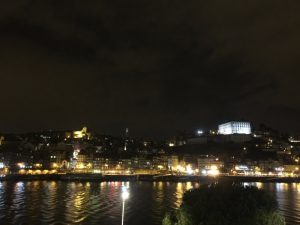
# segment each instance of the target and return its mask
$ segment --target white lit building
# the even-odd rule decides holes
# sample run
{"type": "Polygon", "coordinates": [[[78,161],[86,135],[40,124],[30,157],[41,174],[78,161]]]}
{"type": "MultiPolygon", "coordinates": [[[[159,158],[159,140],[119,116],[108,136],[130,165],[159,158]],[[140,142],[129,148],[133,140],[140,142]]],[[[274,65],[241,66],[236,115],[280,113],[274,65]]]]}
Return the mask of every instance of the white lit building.
{"type": "Polygon", "coordinates": [[[218,133],[224,135],[241,134],[251,134],[251,124],[248,122],[240,122],[232,121],[234,122],[230,122],[219,125],[218,133]]]}

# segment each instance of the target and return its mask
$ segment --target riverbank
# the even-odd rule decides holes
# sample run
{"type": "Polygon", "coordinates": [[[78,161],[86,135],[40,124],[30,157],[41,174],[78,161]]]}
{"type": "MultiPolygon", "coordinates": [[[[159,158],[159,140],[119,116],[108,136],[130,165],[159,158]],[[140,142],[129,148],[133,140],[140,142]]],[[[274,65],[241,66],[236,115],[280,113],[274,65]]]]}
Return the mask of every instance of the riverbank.
{"type": "Polygon", "coordinates": [[[0,177],[0,181],[25,181],[38,180],[71,181],[133,181],[147,181],[151,182],[156,181],[181,182],[189,182],[187,181],[196,182],[202,182],[206,183],[215,182],[257,182],[270,183],[274,182],[279,183],[300,183],[300,177],[272,177],[242,176],[235,176],[223,175],[215,177],[205,176],[194,176],[172,175],[113,175],[91,174],[76,174],[71,173],[69,174],[57,174],[35,175],[30,175],[10,174],[3,177],[0,177]]]}

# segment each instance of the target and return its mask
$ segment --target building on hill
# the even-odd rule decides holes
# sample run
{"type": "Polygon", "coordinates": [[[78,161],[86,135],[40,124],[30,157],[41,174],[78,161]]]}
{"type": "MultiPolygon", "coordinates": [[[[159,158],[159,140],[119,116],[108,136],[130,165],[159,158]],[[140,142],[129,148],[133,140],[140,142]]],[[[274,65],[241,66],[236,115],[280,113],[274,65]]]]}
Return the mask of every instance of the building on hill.
{"type": "Polygon", "coordinates": [[[251,134],[251,124],[248,122],[243,122],[231,121],[233,122],[223,123],[225,124],[220,124],[218,129],[218,133],[224,135],[240,134],[244,134],[249,135],[251,134]]]}

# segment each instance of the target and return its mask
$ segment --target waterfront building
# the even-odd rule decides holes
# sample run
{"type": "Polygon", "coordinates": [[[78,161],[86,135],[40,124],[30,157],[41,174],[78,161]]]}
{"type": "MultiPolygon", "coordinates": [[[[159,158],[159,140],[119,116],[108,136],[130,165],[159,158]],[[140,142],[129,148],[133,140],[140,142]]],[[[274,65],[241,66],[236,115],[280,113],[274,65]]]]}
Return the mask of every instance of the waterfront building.
{"type": "Polygon", "coordinates": [[[81,151],[77,156],[77,160],[76,169],[79,170],[87,170],[92,169],[93,165],[93,160],[91,155],[85,152],[81,151]]]}
{"type": "Polygon", "coordinates": [[[219,158],[215,157],[216,156],[202,155],[204,156],[199,156],[197,159],[198,169],[200,174],[205,175],[211,171],[214,170],[219,170],[224,167],[224,162],[220,161],[219,158]]]}
{"type": "Polygon", "coordinates": [[[153,169],[166,170],[168,169],[168,157],[163,155],[161,156],[154,156],[152,160],[153,168],[153,169]]]}
{"type": "Polygon", "coordinates": [[[174,171],[178,169],[177,168],[179,164],[179,160],[177,155],[171,155],[173,156],[169,156],[168,159],[168,167],[170,171],[174,171]]]}
{"type": "Polygon", "coordinates": [[[67,160],[67,152],[65,151],[59,150],[61,151],[50,151],[50,161],[49,159],[50,164],[50,168],[53,169],[57,169],[63,167],[64,167],[63,161],[66,160],[67,160]]]}
{"type": "Polygon", "coordinates": [[[259,160],[258,163],[258,167],[259,167],[261,172],[264,173],[268,174],[268,173],[276,171],[276,168],[278,168],[282,167],[282,163],[278,162],[280,161],[274,160],[259,160]]]}
{"type": "Polygon", "coordinates": [[[283,171],[287,176],[289,175],[293,176],[294,175],[299,175],[300,173],[299,169],[300,167],[299,165],[295,164],[286,164],[284,165],[283,166],[283,171]]]}

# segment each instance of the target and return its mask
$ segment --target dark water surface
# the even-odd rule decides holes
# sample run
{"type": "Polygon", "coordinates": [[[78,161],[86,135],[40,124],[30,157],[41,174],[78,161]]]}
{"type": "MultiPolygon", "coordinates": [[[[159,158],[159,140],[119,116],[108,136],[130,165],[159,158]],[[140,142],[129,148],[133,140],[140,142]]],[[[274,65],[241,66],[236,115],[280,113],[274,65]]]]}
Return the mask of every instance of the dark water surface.
{"type": "MultiPolygon", "coordinates": [[[[129,186],[130,190],[130,198],[126,201],[125,210],[125,221],[124,225],[160,225],[163,216],[166,212],[171,210],[180,206],[183,193],[193,187],[197,187],[202,184],[189,182],[185,183],[159,182],[105,182],[101,183],[97,182],[71,182],[49,181],[29,181],[25,182],[0,182],[0,224],[7,225],[12,224],[16,225],[21,224],[35,225],[42,224],[50,224],[54,225],[65,224],[108,225],[117,225],[121,224],[121,219],[122,201],[120,197],[121,187],[124,184],[129,186]]],[[[286,218],[288,225],[293,225],[300,224],[300,184],[268,183],[269,184],[255,183],[254,184],[275,194],[277,198],[282,212],[286,218]]]]}

